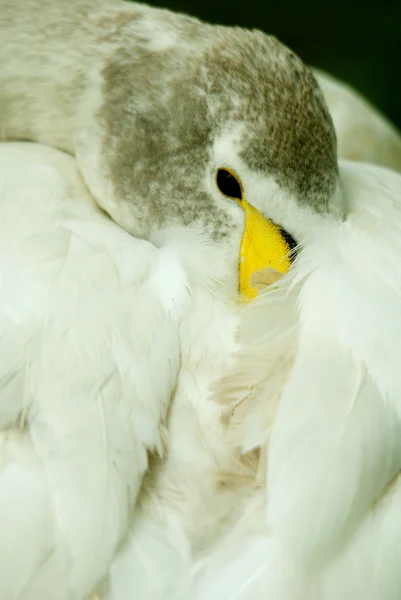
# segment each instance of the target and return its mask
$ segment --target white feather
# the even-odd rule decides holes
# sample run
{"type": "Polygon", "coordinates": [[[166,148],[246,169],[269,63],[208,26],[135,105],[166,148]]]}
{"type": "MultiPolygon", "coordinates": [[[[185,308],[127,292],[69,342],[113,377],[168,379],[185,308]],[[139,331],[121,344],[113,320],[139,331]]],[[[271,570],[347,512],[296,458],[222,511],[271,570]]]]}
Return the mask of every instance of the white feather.
{"type": "Polygon", "coordinates": [[[314,69],[314,73],[323,92],[336,129],[339,158],[374,163],[401,171],[401,135],[396,126],[383,114],[354,89],[350,86],[319,70],[314,69]]]}
{"type": "Polygon", "coordinates": [[[54,600],[54,582],[61,593],[57,598],[83,598],[104,575],[128,525],[128,518],[148,464],[147,451],[162,450],[159,426],[166,417],[172,391],[176,383],[180,359],[179,326],[190,304],[189,283],[178,252],[132,238],[108,219],[89,199],[70,158],[57,152],[22,144],[5,144],[0,149],[0,417],[3,456],[0,471],[0,498],[2,522],[0,600],[54,600]],[[21,424],[24,428],[19,439],[8,433],[21,424]]]}
{"type": "MultiPolygon", "coordinates": [[[[401,382],[399,373],[401,320],[400,297],[401,272],[399,264],[401,211],[401,177],[385,169],[345,163],[340,166],[343,190],[349,204],[349,212],[345,221],[338,225],[325,224],[314,232],[315,239],[298,257],[293,274],[294,282],[301,286],[298,299],[299,341],[295,364],[281,398],[269,444],[267,522],[270,536],[282,545],[289,557],[287,577],[294,563],[294,572],[309,573],[310,586],[317,585],[314,573],[324,572],[322,565],[330,564],[348,542],[352,543],[366,517],[401,468],[400,399],[401,382]]],[[[316,592],[311,588],[301,592],[284,578],[278,583],[275,578],[270,582],[273,598],[308,598],[316,592]]],[[[272,572],[279,573],[279,567],[274,556],[272,572]]],[[[377,589],[386,589],[386,579],[381,579],[377,589]]]]}

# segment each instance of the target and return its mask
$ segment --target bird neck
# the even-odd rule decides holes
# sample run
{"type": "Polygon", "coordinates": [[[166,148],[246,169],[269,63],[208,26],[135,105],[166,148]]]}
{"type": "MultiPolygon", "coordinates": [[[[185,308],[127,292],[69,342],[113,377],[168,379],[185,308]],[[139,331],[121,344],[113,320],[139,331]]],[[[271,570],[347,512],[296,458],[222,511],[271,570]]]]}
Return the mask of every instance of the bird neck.
{"type": "Polygon", "coordinates": [[[80,127],[78,115],[81,101],[87,89],[89,73],[101,67],[102,61],[113,52],[113,35],[127,20],[126,13],[134,15],[139,10],[138,5],[115,1],[100,0],[93,10],[93,3],[88,0],[27,0],[23,7],[13,0],[0,0],[0,37],[2,41],[0,53],[0,139],[7,140],[15,139],[30,140],[53,146],[71,153],[75,153],[75,139],[80,127]]]}

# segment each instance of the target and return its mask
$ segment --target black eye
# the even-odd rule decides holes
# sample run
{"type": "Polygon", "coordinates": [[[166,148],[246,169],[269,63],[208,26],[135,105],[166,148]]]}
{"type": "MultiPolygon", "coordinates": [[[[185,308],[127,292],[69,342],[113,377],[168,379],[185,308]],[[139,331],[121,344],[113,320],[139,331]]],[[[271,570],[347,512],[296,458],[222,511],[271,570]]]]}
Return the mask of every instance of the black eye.
{"type": "Polygon", "coordinates": [[[236,176],[226,169],[218,169],[216,176],[216,184],[220,192],[224,195],[228,197],[233,198],[242,199],[242,190],[241,185],[236,176]]]}

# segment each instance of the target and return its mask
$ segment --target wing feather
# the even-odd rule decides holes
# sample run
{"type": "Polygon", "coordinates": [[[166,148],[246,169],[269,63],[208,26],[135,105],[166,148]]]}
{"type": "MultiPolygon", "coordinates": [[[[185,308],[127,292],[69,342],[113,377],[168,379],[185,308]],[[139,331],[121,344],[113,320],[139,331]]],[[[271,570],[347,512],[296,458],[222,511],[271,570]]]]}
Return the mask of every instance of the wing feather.
{"type": "Polygon", "coordinates": [[[0,471],[0,497],[15,550],[11,552],[9,540],[0,541],[0,554],[28,556],[16,576],[11,568],[0,580],[0,598],[31,600],[41,589],[41,600],[55,597],[50,583],[57,578],[59,587],[78,597],[88,593],[104,574],[127,527],[128,517],[148,464],[148,452],[163,451],[159,428],[165,418],[180,366],[179,323],[188,303],[187,280],[177,254],[128,235],[85,199],[85,191],[74,178],[74,198],[69,196],[72,158],[49,160],[49,149],[33,151],[22,144],[0,145],[0,358],[0,423],[3,428],[17,427],[22,414],[27,452],[33,462],[18,474],[14,458],[7,449],[10,441],[5,439],[4,461],[0,471]],[[12,471],[26,489],[30,480],[37,486],[36,496],[18,499],[8,474],[12,471]],[[37,531],[41,515],[47,515],[47,537],[37,531]],[[27,515],[16,524],[13,514],[27,515]],[[33,543],[25,544],[29,530],[33,543]]]}

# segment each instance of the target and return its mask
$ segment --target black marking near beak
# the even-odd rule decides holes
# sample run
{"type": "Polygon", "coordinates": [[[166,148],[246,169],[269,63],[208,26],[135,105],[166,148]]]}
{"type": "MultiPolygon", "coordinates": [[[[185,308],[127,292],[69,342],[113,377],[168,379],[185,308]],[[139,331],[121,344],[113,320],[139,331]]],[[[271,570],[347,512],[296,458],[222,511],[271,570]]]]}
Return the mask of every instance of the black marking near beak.
{"type": "Polygon", "coordinates": [[[292,260],[290,261],[294,260],[296,254],[295,250],[299,245],[290,234],[284,229],[280,226],[278,226],[280,230],[280,234],[288,245],[290,251],[289,254],[289,258],[292,260]]]}

